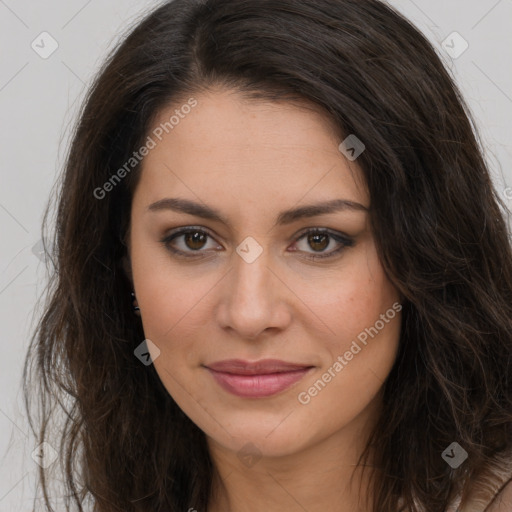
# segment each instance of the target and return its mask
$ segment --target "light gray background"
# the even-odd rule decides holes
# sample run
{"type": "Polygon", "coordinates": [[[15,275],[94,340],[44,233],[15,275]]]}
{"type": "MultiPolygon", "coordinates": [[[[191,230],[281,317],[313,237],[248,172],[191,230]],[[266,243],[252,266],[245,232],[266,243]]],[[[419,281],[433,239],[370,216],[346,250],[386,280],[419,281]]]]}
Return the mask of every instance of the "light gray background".
{"type": "MultiPolygon", "coordinates": [[[[31,511],[37,465],[30,456],[37,444],[29,434],[22,404],[21,369],[37,312],[36,299],[45,284],[44,267],[31,248],[40,241],[42,215],[53,183],[61,168],[69,140],[70,129],[87,86],[109,50],[114,48],[124,33],[149,9],[161,3],[154,0],[67,0],[40,1],[32,0],[0,0],[0,110],[2,122],[0,132],[0,310],[2,330],[0,368],[0,512],[31,511]],[[44,60],[30,46],[46,30],[58,43],[58,50],[44,60]]],[[[435,45],[447,66],[451,69],[476,119],[496,187],[512,209],[511,135],[512,131],[512,0],[414,0],[394,0],[389,3],[401,11],[422,30],[435,45]],[[469,43],[469,48],[456,60],[449,56],[442,44],[455,30],[469,43]]],[[[458,47],[452,38],[447,39],[447,45],[458,47]]]]}

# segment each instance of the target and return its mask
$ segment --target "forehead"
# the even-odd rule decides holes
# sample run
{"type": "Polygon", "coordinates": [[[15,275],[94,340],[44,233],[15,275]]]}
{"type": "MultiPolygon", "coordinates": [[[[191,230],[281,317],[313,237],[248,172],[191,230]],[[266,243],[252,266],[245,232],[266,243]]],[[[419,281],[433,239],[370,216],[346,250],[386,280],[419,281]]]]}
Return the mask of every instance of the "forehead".
{"type": "Polygon", "coordinates": [[[339,131],[329,118],[313,105],[246,99],[235,91],[218,90],[193,96],[196,103],[193,108],[184,108],[188,101],[176,102],[159,112],[154,121],[149,134],[155,140],[155,146],[143,160],[140,186],[157,194],[164,188],[187,185],[198,193],[231,192],[240,199],[261,198],[299,201],[300,197],[315,191],[317,198],[337,192],[360,202],[368,203],[362,172],[354,162],[349,162],[339,151],[340,138],[339,131]]]}

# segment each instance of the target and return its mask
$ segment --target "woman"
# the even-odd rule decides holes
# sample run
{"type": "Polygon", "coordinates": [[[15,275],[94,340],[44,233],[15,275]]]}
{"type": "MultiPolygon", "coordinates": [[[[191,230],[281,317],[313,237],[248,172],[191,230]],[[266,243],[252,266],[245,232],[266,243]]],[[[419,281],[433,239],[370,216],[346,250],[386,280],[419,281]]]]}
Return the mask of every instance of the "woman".
{"type": "MultiPolygon", "coordinates": [[[[95,511],[366,511],[512,511],[512,254],[506,222],[460,93],[427,40],[387,4],[374,0],[178,0],[161,6],[138,25],[106,63],[90,91],[74,135],[60,191],[56,235],[56,267],[48,305],[32,344],[26,367],[27,395],[33,394],[30,375],[43,383],[41,443],[52,417],[51,406],[64,397],[71,401],[60,440],[68,494],[77,506],[91,497],[95,511]]],[[[49,488],[45,469],[41,468],[43,490],[49,488]]]]}

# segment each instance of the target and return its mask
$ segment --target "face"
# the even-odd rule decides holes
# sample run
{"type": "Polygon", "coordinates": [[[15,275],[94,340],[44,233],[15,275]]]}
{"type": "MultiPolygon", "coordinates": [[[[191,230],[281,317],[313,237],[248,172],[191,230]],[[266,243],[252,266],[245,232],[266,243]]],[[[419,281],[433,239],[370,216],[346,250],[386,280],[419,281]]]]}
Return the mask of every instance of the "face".
{"type": "MultiPolygon", "coordinates": [[[[263,455],[278,456],[299,452],[347,429],[378,408],[380,392],[396,356],[400,328],[399,295],[387,278],[378,259],[368,215],[369,198],[357,161],[349,162],[337,147],[342,143],[327,119],[318,111],[290,104],[243,100],[235,91],[218,90],[195,96],[197,104],[160,138],[145,158],[132,204],[129,246],[131,271],[145,335],[159,351],[152,350],[156,371],[173,399],[216,445],[236,452],[251,442],[263,455]]],[[[174,105],[160,114],[153,129],[169,119],[181,105],[174,105]]]]}

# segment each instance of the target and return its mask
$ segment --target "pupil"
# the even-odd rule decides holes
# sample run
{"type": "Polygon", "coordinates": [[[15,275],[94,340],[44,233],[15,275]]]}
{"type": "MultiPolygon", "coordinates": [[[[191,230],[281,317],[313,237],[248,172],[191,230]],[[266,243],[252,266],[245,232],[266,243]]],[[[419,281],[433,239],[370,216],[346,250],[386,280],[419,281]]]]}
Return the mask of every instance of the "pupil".
{"type": "Polygon", "coordinates": [[[316,249],[321,250],[325,249],[328,245],[328,235],[324,234],[312,234],[314,235],[310,235],[309,240],[311,247],[316,250],[316,249]],[[316,247],[313,245],[320,243],[320,247],[316,247]],[[323,243],[318,241],[322,239],[323,243]]]}
{"type": "Polygon", "coordinates": [[[186,236],[186,242],[190,249],[200,249],[204,244],[206,236],[204,233],[194,232],[192,233],[187,233],[186,236]],[[199,244],[199,246],[195,246],[194,244],[199,244]],[[188,243],[191,242],[191,244],[188,243]]]}

